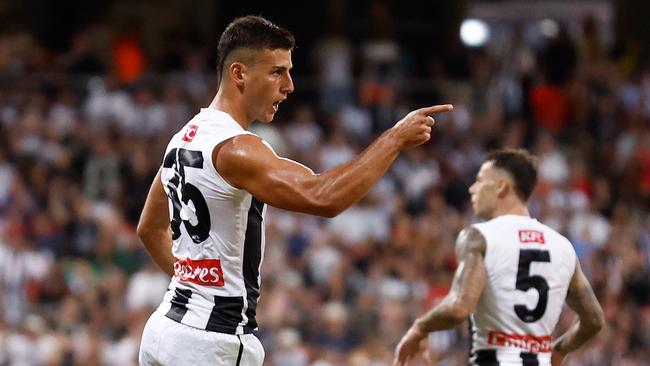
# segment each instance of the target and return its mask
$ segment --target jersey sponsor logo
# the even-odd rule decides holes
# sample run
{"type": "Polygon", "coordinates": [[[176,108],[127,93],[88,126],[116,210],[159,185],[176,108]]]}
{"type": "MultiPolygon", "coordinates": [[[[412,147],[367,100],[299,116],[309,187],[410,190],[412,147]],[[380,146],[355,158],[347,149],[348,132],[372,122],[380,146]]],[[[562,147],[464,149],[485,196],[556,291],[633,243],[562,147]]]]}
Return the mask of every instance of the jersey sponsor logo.
{"type": "Polygon", "coordinates": [[[520,230],[518,231],[519,235],[519,241],[522,243],[536,243],[545,244],[545,240],[544,237],[543,232],[534,230],[520,230]]]}
{"type": "Polygon", "coordinates": [[[199,285],[213,287],[220,287],[224,286],[224,281],[222,268],[219,259],[212,259],[194,260],[187,258],[176,258],[174,265],[174,276],[182,281],[191,282],[199,285]]]}
{"type": "Polygon", "coordinates": [[[198,126],[196,125],[189,125],[183,137],[182,136],[182,140],[187,142],[191,142],[195,136],[198,130],[198,126]]]}
{"type": "Polygon", "coordinates": [[[548,352],[552,352],[552,339],[550,335],[538,337],[529,335],[509,334],[498,331],[490,331],[488,335],[488,344],[505,347],[513,347],[523,349],[533,353],[548,352]]]}

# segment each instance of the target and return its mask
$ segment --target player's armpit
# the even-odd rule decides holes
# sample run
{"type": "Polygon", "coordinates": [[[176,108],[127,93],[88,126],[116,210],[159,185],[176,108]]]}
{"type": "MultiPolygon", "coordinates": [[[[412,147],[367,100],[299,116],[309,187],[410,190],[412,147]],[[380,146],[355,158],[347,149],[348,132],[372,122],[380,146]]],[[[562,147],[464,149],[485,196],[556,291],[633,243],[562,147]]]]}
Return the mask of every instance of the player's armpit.
{"type": "Polygon", "coordinates": [[[555,342],[554,347],[554,352],[568,353],[577,349],[598,333],[604,325],[604,317],[602,309],[586,277],[582,271],[578,261],[568,291],[566,301],[570,308],[576,312],[579,318],[578,322],[555,342]]]}

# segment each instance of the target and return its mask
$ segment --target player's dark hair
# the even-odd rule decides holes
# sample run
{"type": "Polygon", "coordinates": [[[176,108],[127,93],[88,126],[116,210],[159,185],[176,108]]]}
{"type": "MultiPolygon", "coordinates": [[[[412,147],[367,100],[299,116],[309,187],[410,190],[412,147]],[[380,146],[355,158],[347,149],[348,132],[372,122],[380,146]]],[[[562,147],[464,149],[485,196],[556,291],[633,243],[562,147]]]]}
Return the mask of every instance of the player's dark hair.
{"type": "Polygon", "coordinates": [[[518,197],[525,203],[532,193],[537,182],[537,158],[524,149],[516,149],[508,148],[489,152],[485,160],[493,162],[494,167],[502,169],[508,172],[513,177],[515,185],[514,189],[518,197]]]}
{"type": "Polygon", "coordinates": [[[222,34],[218,44],[218,53],[217,70],[220,82],[225,60],[231,52],[242,48],[255,50],[270,49],[283,49],[292,50],[295,45],[295,40],[293,34],[288,30],[278,26],[263,17],[257,16],[245,16],[237,18],[230,23],[222,34]]]}

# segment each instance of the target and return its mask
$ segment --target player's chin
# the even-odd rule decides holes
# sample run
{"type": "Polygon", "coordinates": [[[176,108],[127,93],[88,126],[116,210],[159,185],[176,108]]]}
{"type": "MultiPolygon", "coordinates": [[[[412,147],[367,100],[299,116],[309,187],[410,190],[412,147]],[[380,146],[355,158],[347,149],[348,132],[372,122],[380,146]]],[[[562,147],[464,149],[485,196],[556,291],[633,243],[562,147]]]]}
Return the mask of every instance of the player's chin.
{"type": "Polygon", "coordinates": [[[481,216],[481,212],[480,212],[479,208],[476,203],[472,203],[472,210],[475,216],[481,216]]]}
{"type": "Polygon", "coordinates": [[[264,123],[268,123],[272,122],[275,116],[275,112],[268,112],[270,113],[266,113],[263,118],[260,118],[260,121],[264,123]]]}
{"type": "Polygon", "coordinates": [[[261,121],[264,123],[268,123],[272,122],[274,118],[274,114],[273,114],[269,116],[267,116],[261,121]]]}

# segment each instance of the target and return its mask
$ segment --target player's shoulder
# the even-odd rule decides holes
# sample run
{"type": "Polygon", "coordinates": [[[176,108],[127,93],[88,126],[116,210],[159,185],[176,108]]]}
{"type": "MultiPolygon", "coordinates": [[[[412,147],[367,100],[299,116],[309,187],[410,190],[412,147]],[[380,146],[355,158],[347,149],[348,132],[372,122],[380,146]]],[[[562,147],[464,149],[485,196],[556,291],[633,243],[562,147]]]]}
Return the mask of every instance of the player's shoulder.
{"type": "Polygon", "coordinates": [[[216,146],[213,151],[213,161],[217,170],[220,174],[228,176],[235,175],[240,175],[244,173],[264,170],[269,164],[269,159],[277,158],[277,156],[269,144],[265,142],[262,138],[254,134],[239,134],[224,140],[216,146]]]}
{"type": "Polygon", "coordinates": [[[531,219],[537,224],[540,229],[545,235],[549,237],[549,240],[555,242],[572,246],[569,240],[561,233],[557,230],[535,219],[531,219]]]}
{"type": "Polygon", "coordinates": [[[477,223],[473,225],[475,227],[485,235],[496,234],[502,235],[509,233],[516,236],[519,240],[543,243],[547,241],[552,241],[558,243],[571,245],[569,240],[557,231],[533,217],[516,215],[502,215],[481,223],[477,223]]]}
{"type": "Polygon", "coordinates": [[[541,222],[534,218],[530,218],[530,230],[526,227],[521,228],[518,233],[520,242],[524,243],[527,242],[538,243],[543,246],[552,247],[556,250],[562,253],[563,257],[571,261],[575,256],[575,250],[569,239],[557,230],[541,222]]]}
{"type": "Polygon", "coordinates": [[[248,133],[232,116],[225,112],[211,108],[201,108],[199,112],[195,115],[179,130],[178,134],[183,134],[189,132],[198,134],[199,132],[213,134],[221,132],[222,133],[227,133],[231,131],[239,133],[248,133]]]}
{"type": "Polygon", "coordinates": [[[498,230],[499,227],[508,226],[512,225],[511,219],[512,215],[502,215],[482,222],[474,223],[471,227],[475,228],[483,233],[487,231],[498,230]]]}
{"type": "Polygon", "coordinates": [[[172,141],[177,141],[177,143],[185,145],[192,144],[210,147],[218,145],[237,136],[257,136],[246,130],[235,120],[229,114],[222,111],[211,108],[203,108],[191,119],[172,137],[172,141]]]}
{"type": "Polygon", "coordinates": [[[468,226],[460,232],[456,241],[456,248],[457,252],[477,252],[484,256],[486,248],[486,240],[482,232],[473,226],[468,226]]]}
{"type": "Polygon", "coordinates": [[[498,216],[486,221],[473,224],[476,228],[493,228],[506,227],[514,229],[527,228],[536,228],[539,230],[551,231],[555,232],[556,231],[534,218],[529,216],[509,214],[498,216]]]}
{"type": "Polygon", "coordinates": [[[250,133],[242,134],[235,135],[225,140],[218,146],[219,154],[228,154],[237,157],[244,158],[247,156],[255,157],[261,150],[272,150],[269,145],[260,136],[250,133]]]}
{"type": "Polygon", "coordinates": [[[234,127],[243,128],[235,120],[231,115],[223,111],[217,109],[211,108],[201,108],[199,112],[193,117],[193,120],[204,122],[209,122],[224,123],[232,125],[234,127]]]}

